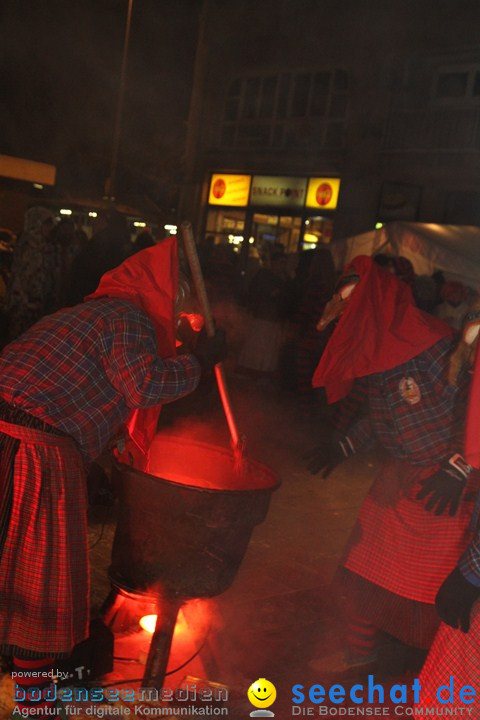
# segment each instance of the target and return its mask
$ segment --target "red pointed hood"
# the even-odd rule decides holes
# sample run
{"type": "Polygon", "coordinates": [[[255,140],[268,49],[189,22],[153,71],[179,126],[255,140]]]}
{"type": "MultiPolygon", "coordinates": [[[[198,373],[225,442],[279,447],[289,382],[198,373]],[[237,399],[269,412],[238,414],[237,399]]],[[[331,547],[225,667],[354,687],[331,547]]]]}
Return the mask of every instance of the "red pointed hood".
{"type": "Polygon", "coordinates": [[[376,264],[371,257],[357,256],[345,269],[344,273],[356,273],[360,278],[340,319],[326,346],[312,380],[313,387],[325,386],[329,402],[335,402],[348,394],[355,379],[391,369],[418,355],[454,331],[442,321],[418,309],[415,305],[411,289],[407,284],[376,264]]]}
{"type": "Polygon", "coordinates": [[[175,354],[175,336],[174,311],[178,280],[177,244],[175,237],[171,236],[163,240],[158,244],[135,254],[116,267],[103,275],[95,292],[84,299],[109,297],[128,300],[146,313],[153,322],[157,336],[159,354],[163,356],[171,356],[175,354]]]}
{"type": "MultiPolygon", "coordinates": [[[[87,297],[86,300],[97,298],[106,297],[128,300],[146,313],[152,321],[156,332],[158,354],[162,357],[175,357],[175,301],[178,279],[177,245],[175,237],[168,237],[155,246],[137,253],[112,270],[103,275],[96,291],[87,297]]],[[[130,437],[144,454],[148,451],[156,431],[161,405],[151,408],[133,411],[126,424],[130,437]]]]}

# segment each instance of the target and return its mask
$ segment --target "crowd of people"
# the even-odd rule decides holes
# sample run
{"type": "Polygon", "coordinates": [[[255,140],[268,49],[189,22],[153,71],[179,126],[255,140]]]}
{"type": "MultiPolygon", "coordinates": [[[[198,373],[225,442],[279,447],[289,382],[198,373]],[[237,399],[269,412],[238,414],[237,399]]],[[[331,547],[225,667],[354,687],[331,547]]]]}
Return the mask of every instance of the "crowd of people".
{"type": "MultiPolygon", "coordinates": [[[[313,450],[307,467],[326,478],[342,462],[378,443],[386,457],[365,499],[344,554],[336,581],[347,601],[344,669],[371,669],[378,660],[378,642],[382,631],[413,647],[431,651],[423,671],[424,683],[439,684],[439,657],[446,653],[465,675],[475,674],[480,645],[480,614],[472,608],[480,593],[479,473],[480,461],[480,361],[476,360],[480,315],[476,291],[436,274],[418,279],[408,259],[384,255],[357,257],[338,275],[327,246],[299,254],[295,269],[281,245],[266,251],[245,285],[237,256],[227,247],[207,243],[199,246],[202,269],[215,299],[227,296],[241,307],[249,321],[235,360],[236,371],[295,392],[307,413],[328,402],[335,404],[331,430],[313,450]],[[466,651],[473,657],[472,668],[463,662],[466,651]]],[[[132,247],[124,218],[113,212],[90,241],[70,222],[57,223],[49,209],[36,207],[27,211],[24,228],[13,249],[4,303],[3,350],[0,357],[0,653],[13,657],[14,669],[51,668],[55,658],[66,656],[88,633],[88,563],[86,535],[86,471],[123,425],[133,452],[145,453],[157,428],[159,406],[195,391],[201,376],[227,355],[226,341],[220,329],[212,339],[198,332],[176,353],[178,265],[174,238],[155,240],[144,232],[132,247]]]]}
{"type": "Polygon", "coordinates": [[[23,230],[19,235],[0,246],[0,342],[4,343],[15,338],[43,316],[67,305],[76,304],[97,287],[100,277],[132,254],[155,244],[154,238],[148,230],[141,231],[133,240],[125,216],[113,209],[99,213],[92,237],[88,237],[84,229],[68,217],[57,218],[52,210],[41,206],[33,206],[26,211],[23,230]]]}

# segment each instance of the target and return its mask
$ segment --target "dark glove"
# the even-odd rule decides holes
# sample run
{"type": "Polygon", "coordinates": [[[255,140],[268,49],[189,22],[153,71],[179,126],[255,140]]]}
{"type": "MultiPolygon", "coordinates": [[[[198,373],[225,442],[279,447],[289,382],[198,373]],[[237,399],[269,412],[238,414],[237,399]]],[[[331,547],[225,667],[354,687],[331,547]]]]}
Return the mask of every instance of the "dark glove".
{"type": "Polygon", "coordinates": [[[204,328],[200,331],[196,345],[193,353],[199,362],[203,371],[211,369],[216,364],[220,362],[226,357],[227,353],[226,335],[222,329],[216,328],[214,337],[209,337],[204,328]]]}
{"type": "Polygon", "coordinates": [[[321,478],[325,478],[329,476],[334,468],[351,456],[355,454],[354,446],[348,436],[346,436],[340,440],[329,443],[324,443],[316,447],[308,456],[308,461],[306,466],[313,475],[322,470],[321,478]]]}
{"type": "Polygon", "coordinates": [[[472,469],[463,459],[459,454],[456,454],[433,475],[419,483],[424,487],[416,494],[416,499],[421,500],[430,496],[425,505],[426,511],[433,511],[435,515],[440,515],[447,511],[450,516],[454,516],[457,512],[462,493],[469,475],[472,469]]]}
{"type": "Polygon", "coordinates": [[[460,628],[463,632],[468,633],[470,626],[470,615],[473,604],[480,595],[480,588],[473,585],[464,577],[457,566],[446,579],[441,586],[437,593],[435,602],[437,613],[444,622],[454,628],[460,628]]]}

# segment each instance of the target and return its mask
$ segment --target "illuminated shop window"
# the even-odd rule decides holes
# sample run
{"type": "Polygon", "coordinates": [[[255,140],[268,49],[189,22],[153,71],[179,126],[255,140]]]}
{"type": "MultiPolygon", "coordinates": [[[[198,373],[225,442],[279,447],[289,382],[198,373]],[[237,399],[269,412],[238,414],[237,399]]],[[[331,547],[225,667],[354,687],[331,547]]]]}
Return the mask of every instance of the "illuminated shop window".
{"type": "Polygon", "coordinates": [[[231,208],[224,209],[221,208],[217,209],[212,209],[208,211],[206,224],[205,237],[210,239],[213,244],[218,245],[239,244],[239,238],[244,236],[246,214],[244,210],[235,210],[231,208]],[[235,244],[232,240],[235,239],[235,244]]]}

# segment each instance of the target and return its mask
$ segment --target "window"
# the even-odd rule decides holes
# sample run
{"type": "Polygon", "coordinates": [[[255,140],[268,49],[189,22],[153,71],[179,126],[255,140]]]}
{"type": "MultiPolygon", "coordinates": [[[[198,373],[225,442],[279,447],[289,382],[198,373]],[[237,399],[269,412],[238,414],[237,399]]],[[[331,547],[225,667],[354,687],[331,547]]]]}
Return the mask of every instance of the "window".
{"type": "Polygon", "coordinates": [[[329,114],[331,118],[344,118],[346,114],[347,106],[347,99],[345,95],[333,94],[331,98],[330,106],[330,110],[329,114]]]}
{"type": "Polygon", "coordinates": [[[257,116],[258,98],[260,84],[260,80],[257,78],[250,78],[246,80],[246,84],[243,101],[242,114],[242,118],[253,119],[257,116]]]}
{"type": "Polygon", "coordinates": [[[473,93],[472,93],[474,97],[480,97],[480,71],[477,71],[475,74],[473,88],[473,93]]]}
{"type": "Polygon", "coordinates": [[[468,80],[468,73],[444,73],[439,76],[437,86],[437,98],[456,98],[465,96],[468,80]]]}
{"type": "Polygon", "coordinates": [[[330,88],[330,73],[316,73],[314,79],[313,91],[312,95],[311,110],[311,116],[324,116],[326,113],[327,106],[330,88]]]}
{"type": "Polygon", "coordinates": [[[270,118],[273,116],[275,107],[275,96],[277,85],[277,77],[268,77],[263,79],[259,109],[259,118],[270,118]]]}
{"type": "Polygon", "coordinates": [[[472,65],[474,66],[464,66],[441,68],[437,74],[434,89],[434,96],[437,101],[444,102],[468,102],[480,97],[480,66],[472,65]]]}
{"type": "Polygon", "coordinates": [[[242,86],[241,81],[238,79],[231,84],[229,89],[225,107],[225,118],[228,120],[234,120],[238,119],[242,86]]]}
{"type": "Polygon", "coordinates": [[[285,118],[288,113],[289,94],[290,86],[290,77],[287,75],[283,75],[280,80],[279,92],[277,106],[277,118],[285,118]]]}
{"type": "Polygon", "coordinates": [[[305,117],[307,114],[311,78],[310,74],[300,74],[295,77],[294,84],[293,98],[291,110],[291,115],[294,117],[305,117]]]}
{"type": "MultiPolygon", "coordinates": [[[[342,148],[348,107],[349,75],[344,69],[337,68],[332,70],[290,73],[252,77],[237,78],[230,84],[225,101],[221,141],[222,147],[284,147],[295,139],[295,146],[313,144],[317,147],[342,148]]],[[[480,76],[478,82],[478,92],[480,97],[480,76]]]]}

